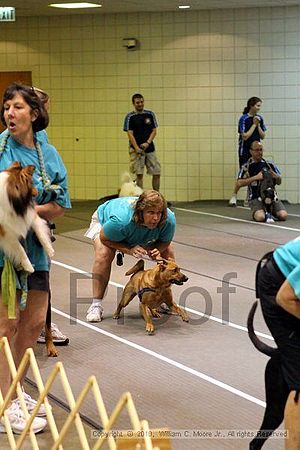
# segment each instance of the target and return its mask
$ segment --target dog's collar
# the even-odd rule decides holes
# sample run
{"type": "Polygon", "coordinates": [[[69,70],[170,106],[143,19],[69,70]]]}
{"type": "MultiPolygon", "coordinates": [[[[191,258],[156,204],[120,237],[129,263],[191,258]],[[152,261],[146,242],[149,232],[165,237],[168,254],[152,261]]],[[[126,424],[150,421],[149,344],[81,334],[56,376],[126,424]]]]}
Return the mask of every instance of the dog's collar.
{"type": "Polygon", "coordinates": [[[155,289],[149,287],[145,287],[145,288],[140,289],[137,293],[139,300],[142,301],[142,297],[145,292],[155,292],[155,289]]]}

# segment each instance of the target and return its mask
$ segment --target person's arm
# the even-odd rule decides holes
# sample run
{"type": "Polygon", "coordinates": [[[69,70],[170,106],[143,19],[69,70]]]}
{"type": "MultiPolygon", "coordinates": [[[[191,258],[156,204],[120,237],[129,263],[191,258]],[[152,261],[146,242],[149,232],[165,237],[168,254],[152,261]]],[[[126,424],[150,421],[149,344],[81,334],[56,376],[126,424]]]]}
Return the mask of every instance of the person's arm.
{"type": "Polygon", "coordinates": [[[260,122],[260,118],[257,116],[256,115],[253,119],[253,123],[250,128],[247,132],[242,132],[241,135],[243,140],[245,141],[249,139],[252,135],[254,133],[256,126],[257,128],[261,139],[264,139],[265,135],[265,133],[261,127],[260,122]]]}
{"type": "Polygon", "coordinates": [[[156,128],[154,128],[151,133],[146,142],[141,144],[140,147],[144,150],[146,150],[150,146],[156,135],[156,128]]]}
{"type": "Polygon", "coordinates": [[[281,176],[272,170],[270,170],[271,174],[272,174],[272,178],[273,178],[276,185],[280,185],[282,181],[281,176]]]}
{"type": "Polygon", "coordinates": [[[137,143],[132,130],[128,130],[127,133],[130,143],[134,149],[135,149],[138,154],[139,152],[140,154],[141,150],[137,143]]]}
{"type": "Polygon", "coordinates": [[[280,185],[282,180],[281,179],[281,175],[280,171],[277,166],[273,163],[267,163],[269,169],[273,179],[275,183],[275,184],[280,185]]]}
{"type": "Polygon", "coordinates": [[[39,205],[35,205],[35,209],[40,217],[48,221],[53,221],[55,218],[63,216],[65,211],[65,208],[54,202],[48,202],[50,203],[39,205]]]}
{"type": "Polygon", "coordinates": [[[266,128],[263,117],[261,116],[259,116],[259,120],[260,119],[257,128],[258,126],[258,129],[259,135],[262,140],[265,138],[267,128],[266,128]]]}
{"type": "Polygon", "coordinates": [[[260,121],[257,126],[257,130],[258,128],[259,135],[262,140],[264,139],[266,134],[265,131],[261,128],[260,121]]]}
{"type": "Polygon", "coordinates": [[[237,179],[236,183],[238,188],[240,188],[246,186],[247,186],[256,181],[259,181],[263,179],[263,174],[264,173],[260,172],[258,174],[251,177],[245,178],[241,178],[237,179]]]}
{"type": "Polygon", "coordinates": [[[243,140],[245,141],[249,139],[252,135],[255,130],[256,126],[254,123],[253,123],[248,131],[241,134],[243,140]]]}
{"type": "Polygon", "coordinates": [[[103,228],[102,228],[100,232],[100,239],[103,245],[104,245],[112,249],[118,250],[123,253],[126,254],[133,256],[137,258],[140,258],[147,255],[147,249],[146,251],[143,247],[136,245],[138,246],[131,247],[123,241],[119,242],[110,240],[105,236],[103,228]]]}
{"type": "Polygon", "coordinates": [[[153,260],[158,259],[161,257],[161,253],[163,253],[171,243],[172,242],[159,242],[159,241],[155,243],[155,248],[151,250],[148,250],[148,256],[150,256],[153,260]]]}
{"type": "Polygon", "coordinates": [[[300,319],[300,303],[299,299],[296,295],[290,283],[286,280],[281,286],[276,296],[276,300],[277,304],[283,308],[286,311],[299,319],[300,319]]]}

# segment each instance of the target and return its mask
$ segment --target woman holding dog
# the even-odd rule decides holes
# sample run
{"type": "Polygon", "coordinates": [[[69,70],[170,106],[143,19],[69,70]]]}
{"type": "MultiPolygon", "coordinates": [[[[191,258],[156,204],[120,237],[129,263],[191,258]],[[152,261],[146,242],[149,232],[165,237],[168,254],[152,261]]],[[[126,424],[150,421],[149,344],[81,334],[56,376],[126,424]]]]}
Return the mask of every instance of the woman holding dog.
{"type": "MultiPolygon", "coordinates": [[[[45,220],[50,221],[64,214],[64,209],[70,207],[70,202],[67,185],[67,176],[65,167],[56,149],[43,139],[39,139],[36,133],[46,128],[49,120],[47,112],[39,97],[32,88],[14,82],[4,93],[1,114],[2,123],[7,127],[8,133],[2,139],[0,143],[0,171],[7,169],[13,161],[20,161],[21,166],[34,165],[36,169],[33,176],[33,183],[39,194],[35,198],[37,214],[45,220]]],[[[27,281],[28,292],[26,306],[24,310],[20,308],[20,289],[16,290],[16,314],[14,319],[8,319],[8,307],[3,304],[1,293],[0,298],[0,337],[7,336],[14,355],[16,367],[18,367],[26,349],[30,347],[34,348],[36,341],[45,322],[48,301],[49,285],[49,262],[45,251],[30,232],[26,239],[25,246],[27,254],[35,269],[34,273],[28,276],[27,281]]],[[[18,399],[12,401],[6,412],[14,432],[21,433],[25,426],[25,420],[18,399]]],[[[0,387],[4,398],[11,384],[11,375],[3,351],[0,355],[0,387]]],[[[38,432],[45,428],[47,422],[41,417],[35,417],[32,428],[34,432],[38,432]]],[[[36,404],[30,396],[24,393],[25,400],[30,414],[36,404]]],[[[3,254],[0,251],[0,268],[1,274],[4,265],[3,254]]],[[[45,416],[45,410],[42,406],[36,416],[45,416]]],[[[4,431],[1,418],[0,425],[0,432],[4,431]]]]}
{"type": "Polygon", "coordinates": [[[263,315],[267,325],[276,343],[280,353],[281,368],[284,379],[290,393],[286,405],[284,414],[285,426],[288,432],[285,449],[288,450],[299,450],[300,446],[300,401],[299,397],[300,389],[300,271],[300,236],[298,238],[287,243],[264,257],[267,261],[262,268],[258,267],[257,282],[257,297],[260,298],[263,315]]]}
{"type": "Polygon", "coordinates": [[[157,190],[147,190],[138,197],[127,197],[111,200],[98,207],[92,218],[90,226],[85,236],[93,240],[95,254],[93,268],[93,301],[87,312],[86,318],[88,322],[100,322],[103,318],[103,309],[102,302],[110,277],[111,265],[117,251],[139,258],[150,258],[154,260],[160,257],[174,259],[174,252],[171,244],[175,231],[175,216],[167,207],[166,200],[157,190]]]}

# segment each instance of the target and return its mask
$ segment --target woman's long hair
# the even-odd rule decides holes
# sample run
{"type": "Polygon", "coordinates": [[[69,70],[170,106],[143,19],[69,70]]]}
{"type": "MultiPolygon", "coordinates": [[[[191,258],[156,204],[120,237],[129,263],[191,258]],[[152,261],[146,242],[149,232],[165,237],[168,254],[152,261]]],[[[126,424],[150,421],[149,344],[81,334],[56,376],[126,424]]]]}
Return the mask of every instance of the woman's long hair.
{"type": "Polygon", "coordinates": [[[247,106],[244,108],[243,113],[244,114],[248,113],[250,111],[251,107],[253,107],[256,103],[261,102],[263,101],[260,98],[256,97],[252,97],[250,98],[249,98],[247,102],[247,106]]]}
{"type": "Polygon", "coordinates": [[[133,222],[137,224],[143,224],[144,222],[143,211],[146,209],[156,208],[161,208],[162,215],[158,226],[161,227],[166,223],[167,217],[167,203],[163,196],[158,191],[152,190],[145,190],[139,197],[135,203],[134,206],[133,222]]]}

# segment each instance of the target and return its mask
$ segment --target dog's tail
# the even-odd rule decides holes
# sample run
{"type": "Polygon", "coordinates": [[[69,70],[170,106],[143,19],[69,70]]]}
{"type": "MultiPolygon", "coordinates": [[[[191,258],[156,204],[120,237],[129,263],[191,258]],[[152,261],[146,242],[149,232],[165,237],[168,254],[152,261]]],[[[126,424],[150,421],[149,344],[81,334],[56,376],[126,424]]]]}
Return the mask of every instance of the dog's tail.
{"type": "Polygon", "coordinates": [[[134,266],[125,273],[125,275],[131,275],[144,270],[144,260],[142,259],[140,259],[134,266]]]}
{"type": "Polygon", "coordinates": [[[265,354],[270,357],[274,356],[275,355],[279,352],[278,348],[276,348],[269,346],[260,340],[255,333],[253,324],[255,312],[256,312],[258,302],[256,301],[255,301],[251,308],[251,309],[248,316],[247,323],[248,334],[250,339],[257,350],[265,354]]]}

